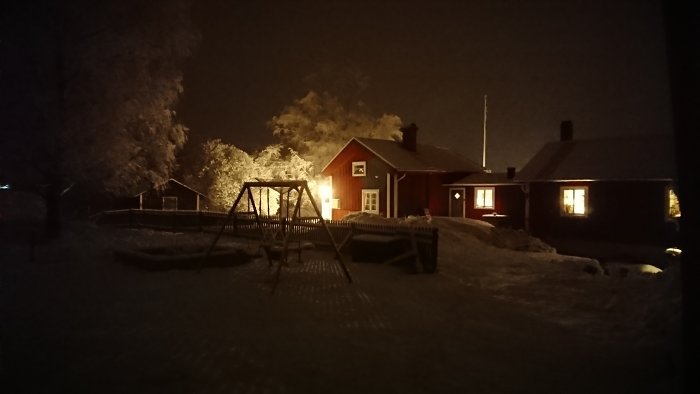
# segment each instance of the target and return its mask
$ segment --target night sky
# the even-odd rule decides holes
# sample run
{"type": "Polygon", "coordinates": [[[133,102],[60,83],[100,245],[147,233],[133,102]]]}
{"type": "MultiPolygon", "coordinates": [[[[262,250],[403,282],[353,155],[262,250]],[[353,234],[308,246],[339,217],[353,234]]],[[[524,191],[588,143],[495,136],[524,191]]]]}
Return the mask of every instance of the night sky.
{"type": "Polygon", "coordinates": [[[662,10],[659,2],[650,0],[526,1],[305,1],[195,2],[194,19],[203,37],[185,72],[185,92],[178,112],[193,134],[207,138],[220,138],[249,151],[275,141],[265,122],[310,88],[309,76],[348,71],[364,74],[369,82],[360,95],[376,115],[389,112],[399,115],[405,124],[415,122],[419,127],[419,141],[449,147],[480,163],[484,94],[488,94],[488,141],[487,166],[502,172],[509,164],[521,168],[543,143],[558,138],[560,121],[573,120],[575,138],[672,132],[662,10]]]}

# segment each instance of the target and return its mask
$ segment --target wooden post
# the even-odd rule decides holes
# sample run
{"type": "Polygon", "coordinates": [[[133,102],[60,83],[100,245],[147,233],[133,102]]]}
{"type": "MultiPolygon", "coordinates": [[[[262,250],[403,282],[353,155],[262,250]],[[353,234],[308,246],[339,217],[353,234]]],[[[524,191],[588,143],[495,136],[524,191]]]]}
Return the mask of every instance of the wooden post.
{"type": "MultiPolygon", "coordinates": [[[[333,246],[336,253],[337,258],[343,270],[348,282],[352,283],[352,279],[350,274],[347,268],[344,263],[341,255],[337,245],[327,225],[324,220],[320,220],[333,246]]],[[[318,208],[308,187],[308,183],[304,181],[303,186],[309,197],[311,203],[318,217],[322,218],[322,214],[318,208]]]]}
{"type": "Polygon", "coordinates": [[[226,218],[220,229],[203,259],[201,259],[197,272],[199,273],[201,270],[205,261],[208,259],[215,246],[223,232],[227,223],[234,214],[238,203],[246,190],[250,189],[244,186],[239,193],[226,218]]]}
{"type": "Polygon", "coordinates": [[[434,228],[432,231],[432,254],[433,264],[436,268],[437,265],[438,259],[438,243],[439,237],[438,228],[434,228]]]}
{"type": "Polygon", "coordinates": [[[415,254],[414,266],[416,270],[417,273],[421,273],[424,272],[424,268],[421,262],[420,255],[415,237],[413,226],[412,224],[409,229],[410,233],[410,239],[413,251],[415,254]]]}
{"type": "Polygon", "coordinates": [[[238,236],[238,220],[236,214],[235,216],[234,214],[233,219],[234,235],[237,236],[238,236]]]}

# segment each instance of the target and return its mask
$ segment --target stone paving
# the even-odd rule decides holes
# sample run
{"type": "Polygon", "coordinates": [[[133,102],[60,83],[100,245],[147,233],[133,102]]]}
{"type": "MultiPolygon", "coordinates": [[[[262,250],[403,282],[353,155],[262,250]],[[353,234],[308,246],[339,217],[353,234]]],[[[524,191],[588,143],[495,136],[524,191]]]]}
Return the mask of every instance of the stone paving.
{"type": "Polygon", "coordinates": [[[304,262],[285,265],[272,294],[274,272],[262,258],[233,267],[150,272],[116,262],[109,253],[53,260],[47,255],[32,264],[12,253],[2,263],[2,331],[1,344],[3,393],[480,393],[642,393],[669,392],[658,356],[653,350],[596,342],[554,324],[543,322],[505,303],[492,299],[439,274],[412,274],[410,267],[348,262],[354,281],[351,285],[329,253],[314,251],[304,254],[304,262]]]}

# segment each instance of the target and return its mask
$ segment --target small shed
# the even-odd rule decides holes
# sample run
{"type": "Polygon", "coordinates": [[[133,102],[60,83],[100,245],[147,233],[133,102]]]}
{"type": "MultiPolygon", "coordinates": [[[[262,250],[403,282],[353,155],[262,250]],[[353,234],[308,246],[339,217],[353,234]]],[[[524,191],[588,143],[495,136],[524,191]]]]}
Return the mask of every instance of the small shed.
{"type": "Polygon", "coordinates": [[[138,194],[133,208],[144,209],[169,210],[189,210],[198,211],[207,209],[207,200],[205,195],[175,179],[171,178],[163,184],[151,188],[138,194]]]}

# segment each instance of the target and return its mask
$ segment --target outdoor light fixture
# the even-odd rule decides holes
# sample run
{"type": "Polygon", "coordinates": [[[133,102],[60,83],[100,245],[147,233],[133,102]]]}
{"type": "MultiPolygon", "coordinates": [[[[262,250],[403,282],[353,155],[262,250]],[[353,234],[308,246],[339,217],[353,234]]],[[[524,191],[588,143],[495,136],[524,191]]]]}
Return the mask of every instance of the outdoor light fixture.
{"type": "Polygon", "coordinates": [[[680,256],[682,254],[682,250],[680,248],[670,247],[672,248],[668,248],[665,250],[666,254],[676,257],[680,256]]]}
{"type": "Polygon", "coordinates": [[[11,188],[10,185],[11,184],[3,184],[1,185],[0,186],[0,190],[9,190],[11,188]]]}

